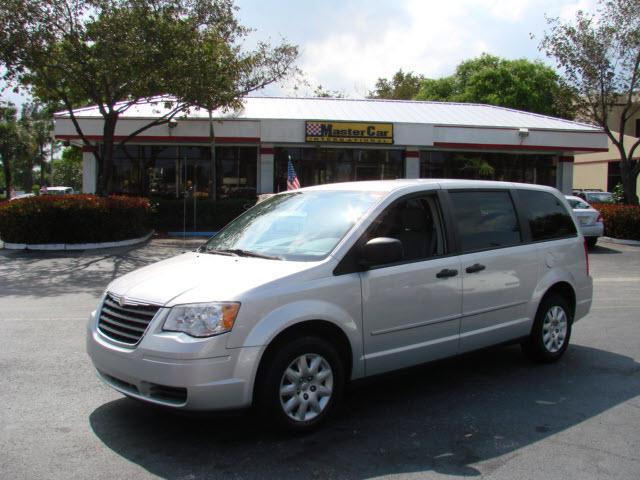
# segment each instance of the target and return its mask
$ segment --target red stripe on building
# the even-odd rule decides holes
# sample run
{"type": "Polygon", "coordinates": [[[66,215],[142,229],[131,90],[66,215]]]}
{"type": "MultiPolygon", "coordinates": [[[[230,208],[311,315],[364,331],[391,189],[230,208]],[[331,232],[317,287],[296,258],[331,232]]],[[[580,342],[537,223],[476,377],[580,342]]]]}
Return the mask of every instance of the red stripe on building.
{"type": "MultiPolygon", "coordinates": [[[[132,138],[128,143],[152,142],[185,143],[210,143],[210,137],[206,136],[149,136],[139,135],[132,138]]],[[[261,138],[255,137],[214,137],[215,143],[259,143],[261,138]]],[[[57,135],[56,139],[62,141],[69,140],[81,140],[82,138],[78,135],[57,135]]],[[[84,135],[88,140],[95,141],[103,141],[103,135],[84,135]]],[[[128,138],[125,136],[114,136],[114,141],[118,142],[128,138]]]]}
{"type": "Polygon", "coordinates": [[[519,150],[542,151],[574,151],[597,152],[608,152],[608,148],[582,147],[558,146],[521,145],[503,144],[487,144],[465,143],[441,142],[434,142],[434,147],[449,148],[475,150],[519,150]]]}
{"type": "Polygon", "coordinates": [[[420,156],[420,152],[415,150],[409,150],[405,151],[405,157],[408,158],[419,158],[420,156]]]}
{"type": "Polygon", "coordinates": [[[275,153],[275,149],[272,147],[261,147],[260,150],[260,154],[265,155],[272,155],[275,153]]]}

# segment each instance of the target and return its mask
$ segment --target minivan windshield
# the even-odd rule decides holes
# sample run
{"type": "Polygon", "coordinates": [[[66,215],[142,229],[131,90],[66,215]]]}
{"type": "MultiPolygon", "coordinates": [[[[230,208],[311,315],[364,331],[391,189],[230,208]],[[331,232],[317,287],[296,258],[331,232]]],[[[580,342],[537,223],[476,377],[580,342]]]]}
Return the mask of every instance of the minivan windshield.
{"type": "Polygon", "coordinates": [[[383,197],[383,193],[375,192],[349,191],[330,191],[328,190],[285,193],[274,196],[258,204],[234,220],[200,248],[201,252],[302,261],[317,261],[327,256],[350,229],[367,211],[383,197]]]}

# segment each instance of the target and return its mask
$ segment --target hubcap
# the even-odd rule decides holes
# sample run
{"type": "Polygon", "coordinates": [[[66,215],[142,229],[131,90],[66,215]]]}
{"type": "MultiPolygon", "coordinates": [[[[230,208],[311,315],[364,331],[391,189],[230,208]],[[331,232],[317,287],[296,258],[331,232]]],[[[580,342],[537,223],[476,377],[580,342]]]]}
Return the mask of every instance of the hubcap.
{"type": "Polygon", "coordinates": [[[331,397],[333,390],[333,372],[328,362],[320,354],[303,354],[292,361],[284,372],[280,384],[280,403],[285,413],[292,419],[298,421],[308,421],[318,416],[326,407],[331,397]]]}
{"type": "Polygon", "coordinates": [[[556,353],[562,348],[566,340],[568,321],[566,313],[562,307],[558,306],[553,306],[548,311],[544,319],[542,328],[543,342],[546,349],[551,353],[556,353]]]}

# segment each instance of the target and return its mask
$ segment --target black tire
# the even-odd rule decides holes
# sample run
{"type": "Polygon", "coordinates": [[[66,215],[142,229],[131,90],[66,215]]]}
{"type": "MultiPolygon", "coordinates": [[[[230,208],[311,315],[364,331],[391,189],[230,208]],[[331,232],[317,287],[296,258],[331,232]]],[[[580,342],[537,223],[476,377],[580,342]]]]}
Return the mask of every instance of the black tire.
{"type": "Polygon", "coordinates": [[[598,240],[598,237],[587,237],[586,240],[588,248],[593,248],[595,247],[598,240]]]}
{"type": "MultiPolygon", "coordinates": [[[[257,393],[257,406],[260,413],[278,430],[294,433],[305,433],[313,430],[326,420],[340,400],[344,387],[344,365],[336,348],[323,338],[304,335],[290,340],[277,346],[274,354],[264,358],[267,363],[260,370],[262,378],[258,378],[256,383],[257,393]],[[321,358],[317,376],[303,378],[301,383],[295,383],[285,376],[285,371],[303,356],[308,365],[313,366],[313,359],[321,358]],[[328,389],[327,377],[320,381],[321,374],[328,375],[329,369],[331,380],[331,395],[320,396],[328,389]],[[291,418],[299,413],[304,402],[307,406],[305,419],[291,418]],[[285,402],[300,402],[288,414],[285,410],[285,402]],[[281,396],[281,389],[289,389],[294,386],[290,397],[281,396]],[[316,412],[313,405],[321,410],[316,412]]],[[[296,365],[292,369],[294,373],[298,371],[296,365]]]]}
{"type": "Polygon", "coordinates": [[[529,338],[522,345],[523,351],[532,360],[539,363],[551,363],[560,359],[569,345],[573,320],[573,310],[569,302],[565,297],[558,294],[552,294],[545,297],[539,306],[529,338]],[[554,326],[554,319],[560,320],[561,316],[559,308],[566,319],[566,326],[563,331],[561,320],[554,326]]]}

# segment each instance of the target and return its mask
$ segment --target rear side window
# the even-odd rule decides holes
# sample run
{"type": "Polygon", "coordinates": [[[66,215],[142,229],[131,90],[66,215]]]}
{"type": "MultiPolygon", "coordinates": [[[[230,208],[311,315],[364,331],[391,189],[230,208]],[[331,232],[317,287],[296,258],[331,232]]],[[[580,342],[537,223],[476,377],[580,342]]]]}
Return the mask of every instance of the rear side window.
{"type": "Polygon", "coordinates": [[[525,210],[533,241],[539,241],[570,237],[576,235],[576,228],[571,216],[562,202],[556,197],[550,193],[541,191],[529,190],[519,190],[518,195],[525,210]]]}
{"type": "Polygon", "coordinates": [[[515,245],[521,243],[521,236],[515,209],[509,191],[461,191],[449,193],[453,206],[453,212],[458,235],[463,253],[474,251],[515,245]]]}

